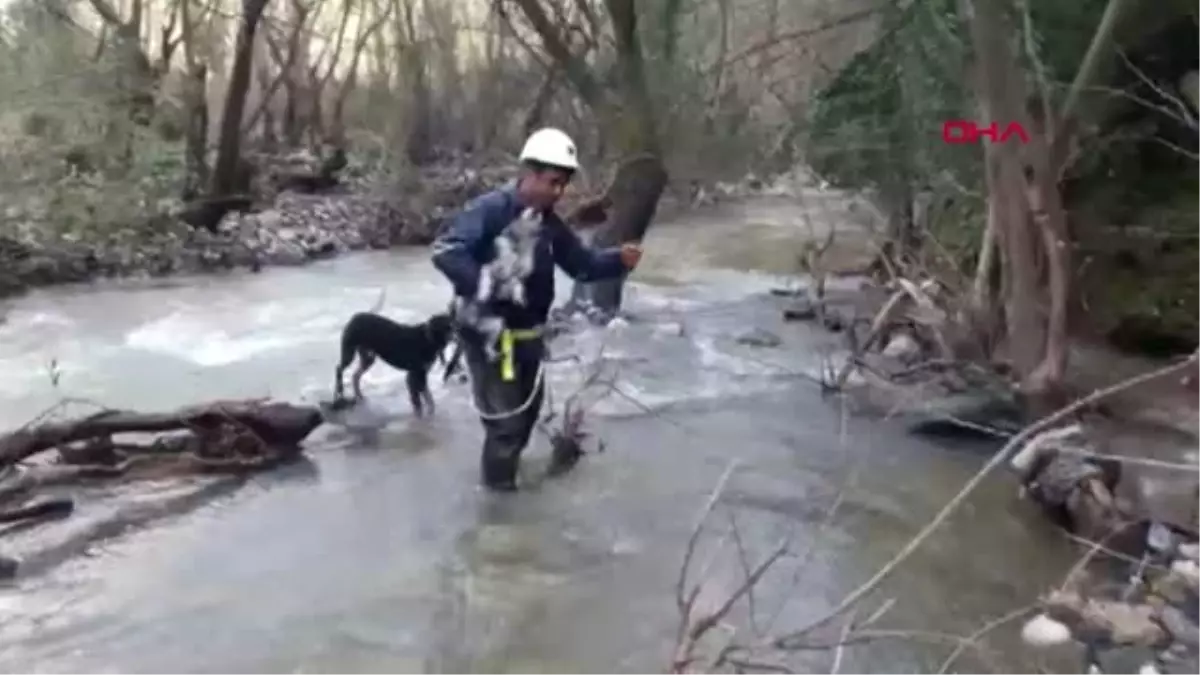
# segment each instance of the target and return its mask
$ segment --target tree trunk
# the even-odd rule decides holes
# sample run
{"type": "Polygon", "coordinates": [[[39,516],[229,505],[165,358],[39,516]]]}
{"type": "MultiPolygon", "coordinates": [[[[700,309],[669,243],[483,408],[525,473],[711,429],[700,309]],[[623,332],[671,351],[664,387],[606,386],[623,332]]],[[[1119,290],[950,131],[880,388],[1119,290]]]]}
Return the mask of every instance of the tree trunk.
{"type": "MultiPolygon", "coordinates": [[[[612,211],[604,224],[597,229],[591,243],[595,247],[617,246],[625,242],[640,241],[650,226],[668,179],[667,171],[658,155],[646,154],[626,161],[618,169],[612,184],[607,191],[607,197],[611,200],[612,211]]],[[[595,318],[606,321],[614,317],[621,307],[625,277],[617,279],[587,283],[575,282],[569,306],[573,310],[595,310],[595,318]]]]}
{"type": "Polygon", "coordinates": [[[207,91],[208,66],[200,61],[197,53],[196,24],[190,10],[191,0],[183,0],[179,3],[180,39],[182,44],[186,71],[184,75],[183,92],[183,103],[185,118],[185,162],[186,172],[184,192],[184,199],[189,201],[202,194],[209,181],[209,170],[207,156],[209,121],[207,91]]]}
{"type": "Polygon", "coordinates": [[[547,69],[543,81],[538,90],[533,102],[530,106],[525,115],[522,127],[523,135],[527,137],[533,133],[537,128],[541,127],[546,112],[557,90],[557,85],[560,74],[560,68],[553,65],[547,69]]]}
{"type": "MultiPolygon", "coordinates": [[[[223,114],[217,155],[210,190],[210,199],[216,202],[232,197],[237,189],[239,180],[242,117],[251,80],[254,38],[259,24],[269,0],[243,0],[243,15],[236,42],[235,53],[223,114]]],[[[205,226],[214,230],[223,213],[205,226]]]]}
{"type": "Polygon", "coordinates": [[[338,147],[344,147],[346,142],[345,107],[350,96],[357,85],[359,64],[362,56],[373,34],[383,26],[390,16],[391,6],[380,12],[370,25],[365,24],[366,16],[364,12],[360,17],[360,28],[352,49],[350,61],[345,78],[338,89],[333,105],[330,127],[330,131],[328,140],[338,147]]]}
{"type": "Polygon", "coordinates": [[[143,126],[150,124],[154,109],[154,88],[157,84],[157,74],[142,44],[142,25],[144,13],[144,0],[133,0],[130,7],[130,15],[127,20],[122,18],[115,7],[106,0],[90,0],[91,6],[111,33],[114,50],[119,61],[116,85],[123,105],[127,108],[130,121],[143,126]]]}
{"type": "MultiPolygon", "coordinates": [[[[1057,182],[1058,169],[1052,164],[1051,140],[1047,139],[1042,130],[1035,127],[1031,136],[1030,152],[1033,180],[1028,188],[1027,195],[1032,223],[1040,239],[1047,264],[1048,315],[1046,319],[1046,338],[1041,361],[1033,371],[1027,374],[1021,389],[1041,408],[1053,408],[1058,406],[1069,353],[1068,336],[1068,306],[1070,291],[1069,271],[1071,263],[1070,242],[1065,211],[1057,182]]],[[[1047,412],[1039,408],[1038,413],[1047,412]]]]}
{"type": "Polygon", "coordinates": [[[187,173],[185,193],[190,198],[200,193],[209,180],[209,173],[207,159],[207,137],[209,122],[206,90],[207,68],[202,64],[195,64],[188,73],[185,85],[184,105],[186,110],[186,123],[185,150],[187,173]]]}
{"type": "MultiPolygon", "coordinates": [[[[1012,141],[1005,143],[985,143],[988,180],[989,207],[992,211],[1003,262],[1008,346],[1011,361],[1022,381],[1034,371],[1042,360],[1047,331],[1040,310],[1043,295],[1036,260],[1039,240],[1035,236],[1030,222],[1024,169],[1019,145],[1012,141]]],[[[975,0],[971,20],[971,31],[981,75],[981,91],[986,123],[994,123],[1001,128],[1013,122],[1025,120],[1023,88],[1012,65],[1014,56],[1007,41],[1009,32],[996,0],[975,0]]]]}
{"type": "Polygon", "coordinates": [[[433,126],[432,95],[426,63],[428,53],[427,42],[422,40],[416,28],[414,0],[408,0],[402,6],[403,12],[397,19],[398,45],[400,68],[410,101],[408,122],[404,137],[404,152],[409,162],[420,167],[433,158],[433,126]]]}
{"type": "Polygon", "coordinates": [[[1067,219],[1058,183],[1064,169],[1075,128],[1074,117],[1083,89],[1097,79],[1105,64],[1104,56],[1111,51],[1114,30],[1127,0],[1109,0],[1103,15],[1056,120],[1042,119],[1032,135],[1029,154],[1032,180],[1028,193],[1033,224],[1040,236],[1048,267],[1048,311],[1045,346],[1041,361],[1022,383],[1022,389],[1037,404],[1044,408],[1057,407],[1069,355],[1068,334],[1068,316],[1071,258],[1067,219]]]}
{"type": "MultiPolygon", "coordinates": [[[[603,247],[642,239],[650,226],[668,178],[661,151],[654,107],[646,81],[644,57],[638,29],[638,18],[634,0],[605,0],[616,48],[618,88],[615,100],[589,69],[581,56],[574,53],[559,27],[554,25],[541,0],[515,0],[541,39],[545,50],[561,69],[580,97],[603,123],[605,141],[609,136],[620,154],[617,172],[608,191],[612,212],[604,225],[598,227],[592,245],[603,247]]],[[[569,308],[597,310],[591,316],[605,321],[620,310],[624,277],[616,280],[575,284],[569,308]]]]}

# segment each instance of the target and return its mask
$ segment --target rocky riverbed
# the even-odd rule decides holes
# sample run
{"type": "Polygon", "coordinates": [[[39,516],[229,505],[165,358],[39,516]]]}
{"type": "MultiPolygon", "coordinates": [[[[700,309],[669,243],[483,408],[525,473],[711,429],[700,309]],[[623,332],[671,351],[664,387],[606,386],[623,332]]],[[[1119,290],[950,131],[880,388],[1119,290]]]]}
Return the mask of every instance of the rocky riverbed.
{"type": "Polygon", "coordinates": [[[354,250],[429,243],[444,213],[499,182],[498,175],[468,170],[431,169],[407,184],[387,187],[345,186],[336,192],[316,195],[282,191],[246,213],[229,212],[214,231],[193,228],[178,218],[178,208],[167,205],[141,223],[128,226],[67,231],[46,225],[54,214],[22,219],[20,214],[7,214],[10,225],[0,232],[0,295],[11,295],[29,288],[106,278],[200,273],[278,265],[292,266],[354,250]]]}

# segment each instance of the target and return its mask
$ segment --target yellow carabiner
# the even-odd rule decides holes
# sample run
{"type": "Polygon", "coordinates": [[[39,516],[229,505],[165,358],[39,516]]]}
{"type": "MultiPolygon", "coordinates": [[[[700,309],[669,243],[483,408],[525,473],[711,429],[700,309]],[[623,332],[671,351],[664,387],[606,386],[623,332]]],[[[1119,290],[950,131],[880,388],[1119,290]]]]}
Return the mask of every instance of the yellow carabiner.
{"type": "Polygon", "coordinates": [[[509,383],[515,379],[514,356],[514,337],[512,331],[508,329],[504,329],[501,334],[500,338],[501,358],[501,380],[509,383]]]}

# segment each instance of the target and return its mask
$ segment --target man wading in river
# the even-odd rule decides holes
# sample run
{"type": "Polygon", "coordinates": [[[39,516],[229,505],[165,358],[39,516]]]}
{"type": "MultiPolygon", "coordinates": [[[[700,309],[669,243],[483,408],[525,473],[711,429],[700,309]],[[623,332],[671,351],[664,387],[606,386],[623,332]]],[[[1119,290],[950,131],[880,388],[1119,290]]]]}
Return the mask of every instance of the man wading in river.
{"type": "Polygon", "coordinates": [[[487,488],[504,491],[515,490],[520,455],[529,441],[540,412],[544,388],[540,371],[544,355],[543,329],[555,292],[554,268],[556,264],[575,280],[586,282],[618,277],[635,268],[641,257],[641,247],[629,242],[618,248],[590,251],[552,210],[578,167],[576,146],[566,133],[549,127],[532,133],[520,153],[521,171],[516,183],[476,198],[454,217],[433,245],[433,264],[450,280],[458,297],[470,300],[476,297],[482,267],[495,257],[493,242],[526,208],[536,209],[543,215],[534,250],[532,271],[524,281],[524,306],[507,301],[493,301],[486,309],[505,320],[498,361],[488,360],[481,333],[464,325],[460,327],[460,336],[485,434],[481,461],[482,481],[487,488]]]}

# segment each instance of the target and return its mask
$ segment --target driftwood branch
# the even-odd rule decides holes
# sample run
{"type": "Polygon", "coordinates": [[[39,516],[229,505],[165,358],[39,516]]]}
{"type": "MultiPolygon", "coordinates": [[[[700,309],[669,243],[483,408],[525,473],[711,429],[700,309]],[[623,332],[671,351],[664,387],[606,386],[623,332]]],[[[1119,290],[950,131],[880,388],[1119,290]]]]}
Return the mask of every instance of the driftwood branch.
{"type": "MultiPolygon", "coordinates": [[[[300,457],[300,443],[324,420],[316,408],[256,400],[216,401],[165,412],[141,412],[108,409],[71,419],[53,419],[72,399],[65,399],[21,428],[0,437],[0,523],[16,523],[0,531],[0,535],[13,533],[46,520],[69,516],[74,508],[74,499],[56,494],[50,497],[36,498],[39,488],[76,485],[84,481],[114,479],[159,479],[200,474],[243,475],[272,468],[300,457]],[[152,442],[114,441],[116,434],[151,434],[152,442]],[[21,463],[42,451],[57,451],[49,461],[21,463]]],[[[0,578],[16,569],[0,560],[0,578]]]]}
{"type": "Polygon", "coordinates": [[[294,448],[322,422],[321,414],[315,408],[250,400],[246,401],[220,401],[181,408],[169,412],[149,413],[121,410],[105,410],[73,420],[45,422],[28,426],[0,437],[0,466],[12,465],[42,451],[75,442],[126,433],[157,433],[182,430],[215,431],[224,425],[234,425],[252,433],[265,445],[279,449],[294,448]]]}
{"type": "Polygon", "coordinates": [[[827,625],[853,607],[879,586],[949,518],[975,489],[998,467],[1005,463],[1009,457],[1037,434],[1110,397],[1127,390],[1175,374],[1196,364],[1200,356],[1199,352],[1180,362],[1145,373],[1097,391],[1070,404],[1028,426],[1008,441],[963,487],[896,555],[869,579],[849,594],[831,612],[799,629],[773,639],[774,647],[786,649],[791,645],[804,644],[804,636],[827,625]]]}

